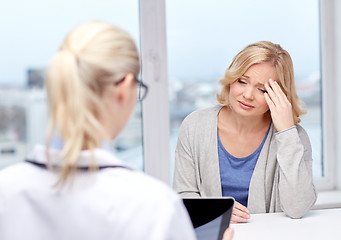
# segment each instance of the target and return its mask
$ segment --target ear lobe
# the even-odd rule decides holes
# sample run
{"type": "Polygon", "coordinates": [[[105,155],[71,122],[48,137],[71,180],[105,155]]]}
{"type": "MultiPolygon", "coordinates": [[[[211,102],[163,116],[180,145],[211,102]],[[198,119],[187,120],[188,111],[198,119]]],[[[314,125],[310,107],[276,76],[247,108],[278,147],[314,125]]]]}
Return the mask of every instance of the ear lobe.
{"type": "Polygon", "coordinates": [[[118,86],[117,85],[116,93],[116,97],[115,97],[118,104],[120,105],[124,105],[124,102],[125,104],[127,97],[128,99],[128,89],[124,83],[123,81],[123,83],[118,86]]]}
{"type": "Polygon", "coordinates": [[[117,90],[116,99],[117,101],[121,106],[124,102],[126,97],[124,96],[127,95],[123,93],[125,92],[123,92],[119,90],[118,92],[117,90]]]}

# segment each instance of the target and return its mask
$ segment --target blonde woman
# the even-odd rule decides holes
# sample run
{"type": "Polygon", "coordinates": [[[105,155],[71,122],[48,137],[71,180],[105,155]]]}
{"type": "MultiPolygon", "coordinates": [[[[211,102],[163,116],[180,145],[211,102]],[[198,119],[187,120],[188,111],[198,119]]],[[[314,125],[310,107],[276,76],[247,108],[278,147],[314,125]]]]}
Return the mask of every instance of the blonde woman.
{"type": "Polygon", "coordinates": [[[300,115],[305,112],[300,108],[300,101],[295,90],[293,66],[290,55],[279,45],[265,41],[249,45],[237,54],[221,80],[221,92],[217,94],[218,106],[193,112],[183,122],[179,132],[175,158],[174,189],[184,197],[210,197],[233,196],[236,201],[231,221],[234,223],[247,222],[250,217],[250,213],[262,213],[283,211],[292,218],[300,218],[313,206],[317,197],[312,178],[312,152],[310,142],[306,131],[299,125],[300,115]]]}
{"type": "Polygon", "coordinates": [[[140,89],[140,101],[146,95],[146,86],[136,79],[139,73],[139,57],[134,41],[126,32],[110,24],[102,22],[89,22],[77,26],[65,39],[60,49],[53,59],[48,69],[46,84],[50,114],[47,146],[36,146],[26,162],[9,167],[0,172],[0,239],[5,240],[28,239],[36,240],[71,239],[121,239],[196,239],[191,223],[182,202],[176,194],[164,184],[141,173],[130,169],[108,149],[109,142],[116,137],[125,125],[137,101],[138,91],[140,89]]]}

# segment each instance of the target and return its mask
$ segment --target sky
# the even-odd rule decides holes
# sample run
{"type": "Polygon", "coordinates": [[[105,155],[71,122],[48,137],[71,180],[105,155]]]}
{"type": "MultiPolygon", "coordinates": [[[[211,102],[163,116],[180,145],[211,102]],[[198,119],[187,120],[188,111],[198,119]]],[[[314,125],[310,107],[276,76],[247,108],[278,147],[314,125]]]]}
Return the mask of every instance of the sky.
{"type": "MultiPolygon", "coordinates": [[[[299,78],[303,78],[319,70],[319,39],[318,0],[240,0],[236,1],[226,0],[166,0],[166,12],[169,77],[184,80],[219,78],[224,72],[235,55],[248,44],[260,40],[269,40],[280,44],[292,55],[296,74],[299,78]]],[[[0,10],[0,27],[1,31],[0,46],[0,85],[23,85],[26,81],[28,68],[44,68],[57,50],[66,34],[78,23],[91,20],[102,20],[111,22],[127,30],[138,43],[139,39],[139,18],[138,14],[139,4],[137,0],[13,0],[2,2],[0,10]]]]}

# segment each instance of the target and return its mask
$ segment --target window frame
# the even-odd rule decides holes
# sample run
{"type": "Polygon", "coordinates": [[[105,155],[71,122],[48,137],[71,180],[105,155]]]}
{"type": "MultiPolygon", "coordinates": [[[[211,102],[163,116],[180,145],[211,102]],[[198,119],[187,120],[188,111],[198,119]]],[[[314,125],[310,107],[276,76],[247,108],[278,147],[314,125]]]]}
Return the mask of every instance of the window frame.
{"type": "Polygon", "coordinates": [[[334,1],[324,0],[320,0],[320,23],[321,71],[322,108],[322,127],[323,137],[322,146],[323,152],[322,156],[324,169],[324,177],[320,179],[313,179],[317,189],[321,191],[336,189],[336,183],[335,179],[336,173],[336,145],[336,136],[335,132],[336,124],[336,119],[335,108],[330,103],[334,103],[337,96],[335,85],[335,58],[335,30],[334,1]]]}
{"type": "Polygon", "coordinates": [[[170,142],[169,137],[170,132],[169,128],[169,113],[168,90],[167,56],[166,33],[165,0],[140,0],[140,44],[142,72],[142,81],[149,86],[148,97],[142,103],[143,144],[144,160],[144,171],[148,174],[153,176],[170,185],[170,167],[169,146],[170,142]]]}

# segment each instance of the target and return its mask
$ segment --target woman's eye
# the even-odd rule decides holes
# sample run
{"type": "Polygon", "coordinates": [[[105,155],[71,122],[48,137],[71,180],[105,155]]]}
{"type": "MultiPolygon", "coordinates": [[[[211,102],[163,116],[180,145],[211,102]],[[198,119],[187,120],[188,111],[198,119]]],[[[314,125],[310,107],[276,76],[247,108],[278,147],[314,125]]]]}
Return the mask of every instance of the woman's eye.
{"type": "Polygon", "coordinates": [[[263,89],[258,89],[263,93],[267,93],[267,91],[263,89]]]}
{"type": "Polygon", "coordinates": [[[246,84],[246,82],[240,79],[238,79],[238,82],[242,84],[246,84]]]}

